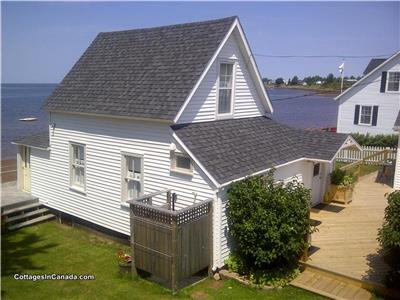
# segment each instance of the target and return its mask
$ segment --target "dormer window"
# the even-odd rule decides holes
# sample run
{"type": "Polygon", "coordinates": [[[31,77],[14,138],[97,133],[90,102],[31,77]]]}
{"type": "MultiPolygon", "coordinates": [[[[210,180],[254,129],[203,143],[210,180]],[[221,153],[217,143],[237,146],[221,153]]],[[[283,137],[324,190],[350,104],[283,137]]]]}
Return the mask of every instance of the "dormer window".
{"type": "Polygon", "coordinates": [[[233,105],[233,97],[234,75],[234,63],[221,63],[219,67],[219,77],[217,109],[217,116],[227,116],[232,115],[233,105]]]}

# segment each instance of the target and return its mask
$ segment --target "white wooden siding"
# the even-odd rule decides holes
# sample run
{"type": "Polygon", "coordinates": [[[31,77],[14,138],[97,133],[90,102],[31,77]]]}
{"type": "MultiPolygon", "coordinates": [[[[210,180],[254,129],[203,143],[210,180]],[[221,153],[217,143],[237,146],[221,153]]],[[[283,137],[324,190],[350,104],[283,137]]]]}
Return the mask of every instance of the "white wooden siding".
{"type": "Polygon", "coordinates": [[[397,152],[397,156],[395,168],[395,173],[394,184],[393,188],[397,190],[400,190],[400,139],[399,137],[397,152]]]}
{"type": "Polygon", "coordinates": [[[362,82],[360,87],[355,87],[347,94],[339,99],[339,103],[337,129],[338,133],[354,133],[387,134],[394,134],[393,127],[400,108],[400,93],[387,91],[384,93],[380,93],[381,77],[382,71],[400,71],[400,67],[399,60],[392,62],[383,68],[378,70],[363,82],[362,82]],[[379,107],[378,111],[377,126],[359,125],[354,124],[355,105],[368,105],[373,106],[375,105],[379,107]]]}
{"type": "Polygon", "coordinates": [[[52,151],[48,152],[32,149],[31,167],[32,171],[32,194],[51,207],[124,234],[129,234],[129,210],[121,205],[121,151],[144,155],[144,193],[152,193],[169,187],[178,194],[177,208],[192,204],[194,200],[193,192],[197,193],[197,201],[213,198],[215,194],[205,176],[198,167],[194,164],[193,176],[179,175],[170,171],[170,145],[173,141],[171,132],[167,124],[111,119],[64,114],[52,114],[52,120],[56,125],[54,135],[50,134],[52,151]],[[69,185],[69,145],[70,141],[86,144],[86,195],[70,190],[69,185]]]}
{"type": "MultiPolygon", "coordinates": [[[[219,224],[214,225],[215,230],[219,230],[215,234],[219,236],[219,243],[214,246],[217,250],[214,253],[214,261],[215,267],[221,267],[225,264],[224,262],[229,256],[231,245],[231,241],[229,241],[228,228],[228,223],[226,213],[227,196],[226,192],[227,188],[219,191],[216,206],[217,215],[213,222],[219,222],[219,224]]],[[[276,169],[274,175],[275,181],[282,181],[286,183],[296,178],[298,181],[303,183],[307,188],[311,189],[312,183],[313,162],[304,160],[295,162],[276,169]]],[[[331,168],[326,162],[326,167],[320,169],[325,173],[322,175],[322,188],[324,192],[327,187],[327,181],[329,178],[328,174],[329,174],[331,168]]]]}
{"type": "Polygon", "coordinates": [[[212,65],[179,119],[177,123],[187,123],[208,121],[212,121],[216,119],[216,112],[218,65],[219,61],[225,59],[229,59],[237,61],[235,79],[234,102],[234,110],[233,118],[239,118],[265,115],[265,110],[262,104],[245,60],[238,44],[237,32],[234,31],[225,44],[218,56],[216,60],[212,65]]]}

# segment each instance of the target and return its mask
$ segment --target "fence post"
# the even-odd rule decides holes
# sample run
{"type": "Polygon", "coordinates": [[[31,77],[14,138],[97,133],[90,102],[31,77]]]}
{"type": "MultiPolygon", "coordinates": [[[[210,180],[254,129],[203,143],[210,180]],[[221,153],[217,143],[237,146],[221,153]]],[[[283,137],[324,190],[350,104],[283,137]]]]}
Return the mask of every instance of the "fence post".
{"type": "Polygon", "coordinates": [[[209,229],[208,227],[209,233],[208,232],[209,242],[209,256],[210,260],[208,270],[208,276],[211,277],[213,276],[213,269],[212,271],[213,263],[213,241],[214,243],[213,236],[213,202],[211,202],[207,205],[209,205],[209,217],[208,215],[209,223],[209,229]]]}
{"type": "Polygon", "coordinates": [[[178,289],[177,278],[177,231],[177,216],[173,214],[172,218],[171,229],[171,255],[172,259],[171,266],[171,288],[174,294],[176,293],[178,289]]]}
{"type": "Polygon", "coordinates": [[[171,210],[171,191],[169,191],[171,190],[167,191],[167,209],[170,210],[171,210]]]}
{"type": "Polygon", "coordinates": [[[131,274],[134,279],[137,275],[137,271],[135,263],[135,251],[134,246],[135,242],[134,237],[134,221],[133,206],[134,205],[130,204],[130,228],[131,234],[130,238],[131,254],[131,274]]]}

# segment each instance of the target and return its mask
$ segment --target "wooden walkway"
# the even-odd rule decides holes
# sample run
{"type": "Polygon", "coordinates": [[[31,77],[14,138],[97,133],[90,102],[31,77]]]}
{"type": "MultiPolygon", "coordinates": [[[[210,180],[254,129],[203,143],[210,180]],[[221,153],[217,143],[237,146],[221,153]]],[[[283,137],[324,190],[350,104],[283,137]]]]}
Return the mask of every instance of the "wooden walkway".
{"type": "Polygon", "coordinates": [[[311,252],[308,263],[324,269],[340,273],[362,280],[379,283],[383,283],[384,278],[388,267],[383,260],[379,245],[377,241],[377,231],[382,225],[384,214],[384,210],[387,204],[384,194],[393,190],[389,186],[374,182],[378,173],[374,172],[361,178],[356,185],[352,202],[346,206],[339,204],[320,205],[312,209],[311,218],[322,223],[317,227],[319,231],[312,235],[312,245],[311,252]]]}

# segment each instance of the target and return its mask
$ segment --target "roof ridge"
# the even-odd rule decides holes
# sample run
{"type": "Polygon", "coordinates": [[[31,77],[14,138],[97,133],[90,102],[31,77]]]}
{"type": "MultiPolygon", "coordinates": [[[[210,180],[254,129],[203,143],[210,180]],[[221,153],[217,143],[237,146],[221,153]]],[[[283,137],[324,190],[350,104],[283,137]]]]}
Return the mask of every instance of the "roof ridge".
{"type": "Polygon", "coordinates": [[[170,29],[174,27],[176,28],[188,26],[192,26],[205,25],[212,23],[223,22],[230,20],[234,21],[234,20],[238,19],[238,16],[234,15],[236,16],[231,16],[223,18],[208,20],[202,21],[190,22],[174,24],[158,26],[153,27],[139,28],[131,29],[119,30],[113,31],[99,32],[99,35],[103,35],[119,33],[135,32],[142,31],[147,31],[165,29],[170,29]]]}

